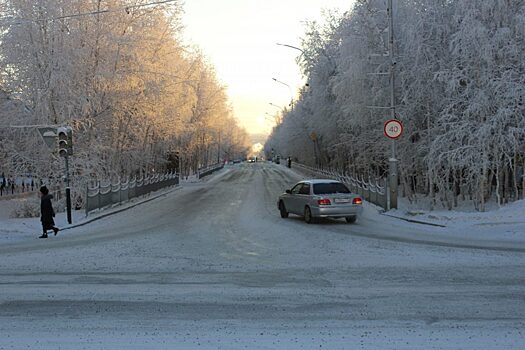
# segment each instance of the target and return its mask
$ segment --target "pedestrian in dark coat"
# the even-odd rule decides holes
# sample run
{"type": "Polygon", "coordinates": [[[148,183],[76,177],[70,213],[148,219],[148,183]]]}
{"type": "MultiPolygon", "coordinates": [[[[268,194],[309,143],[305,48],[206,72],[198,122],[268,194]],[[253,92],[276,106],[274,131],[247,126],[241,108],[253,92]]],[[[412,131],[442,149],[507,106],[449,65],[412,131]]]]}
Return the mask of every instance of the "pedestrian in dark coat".
{"type": "Polygon", "coordinates": [[[53,230],[55,235],[58,233],[59,229],[55,225],[54,219],[55,213],[52,206],[51,199],[53,198],[53,194],[49,194],[49,189],[45,186],[40,187],[41,205],[41,218],[43,233],[39,238],[48,238],[47,231],[49,230],[53,230]]]}

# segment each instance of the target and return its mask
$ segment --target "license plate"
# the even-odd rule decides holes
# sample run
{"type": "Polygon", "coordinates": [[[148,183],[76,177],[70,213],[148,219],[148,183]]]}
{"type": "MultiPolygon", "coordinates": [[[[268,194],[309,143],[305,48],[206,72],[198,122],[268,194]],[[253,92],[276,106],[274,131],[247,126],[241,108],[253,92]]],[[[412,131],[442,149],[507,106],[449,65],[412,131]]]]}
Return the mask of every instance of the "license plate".
{"type": "Polygon", "coordinates": [[[340,199],[335,199],[334,202],[337,203],[349,203],[350,201],[350,199],[346,199],[345,197],[344,199],[338,198],[340,199]]]}

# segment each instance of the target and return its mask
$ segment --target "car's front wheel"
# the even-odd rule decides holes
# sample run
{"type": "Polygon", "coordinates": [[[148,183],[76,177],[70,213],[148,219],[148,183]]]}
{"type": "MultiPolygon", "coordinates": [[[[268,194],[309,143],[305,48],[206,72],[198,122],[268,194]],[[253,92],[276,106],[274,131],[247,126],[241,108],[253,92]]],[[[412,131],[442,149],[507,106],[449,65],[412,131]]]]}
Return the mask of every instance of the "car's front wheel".
{"type": "Polygon", "coordinates": [[[355,223],[357,218],[357,216],[353,215],[355,216],[349,216],[345,218],[347,223],[355,223]]]}
{"type": "Polygon", "coordinates": [[[304,219],[306,223],[310,224],[314,222],[314,217],[313,219],[310,207],[306,206],[304,212],[304,219]]]}
{"type": "Polygon", "coordinates": [[[289,214],[288,211],[287,211],[283,201],[280,201],[279,204],[279,209],[281,218],[288,218],[289,214]]]}

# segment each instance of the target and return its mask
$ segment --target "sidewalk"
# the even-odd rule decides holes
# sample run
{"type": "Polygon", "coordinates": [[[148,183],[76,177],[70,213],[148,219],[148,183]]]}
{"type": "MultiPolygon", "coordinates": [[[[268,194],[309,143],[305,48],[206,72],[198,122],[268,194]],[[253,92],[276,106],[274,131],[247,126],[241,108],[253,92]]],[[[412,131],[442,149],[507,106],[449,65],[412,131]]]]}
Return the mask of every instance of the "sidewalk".
{"type": "MultiPolygon", "coordinates": [[[[84,210],[76,210],[72,211],[72,224],[67,224],[67,214],[64,212],[57,213],[55,219],[56,226],[60,228],[60,232],[65,231],[94,222],[108,216],[113,215],[166,195],[172,192],[182,189],[180,185],[179,186],[162,189],[139,198],[135,198],[125,203],[116,205],[91,212],[87,217],[84,210]]],[[[6,210],[6,206],[2,206],[0,201],[0,243],[5,242],[15,242],[35,238],[41,234],[41,225],[39,217],[33,218],[11,218],[5,217],[6,210]]],[[[12,204],[13,201],[5,201],[4,203],[12,204]]]]}

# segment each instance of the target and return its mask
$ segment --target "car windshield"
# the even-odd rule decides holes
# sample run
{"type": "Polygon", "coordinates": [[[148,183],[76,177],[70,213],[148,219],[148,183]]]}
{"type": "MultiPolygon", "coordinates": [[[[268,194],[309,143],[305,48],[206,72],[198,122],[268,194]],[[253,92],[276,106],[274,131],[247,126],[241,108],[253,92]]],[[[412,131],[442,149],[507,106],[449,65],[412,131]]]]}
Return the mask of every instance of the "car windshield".
{"type": "Polygon", "coordinates": [[[314,184],[313,188],[314,190],[314,194],[323,194],[344,193],[350,193],[349,189],[342,183],[334,182],[330,183],[322,183],[314,184]]]}

